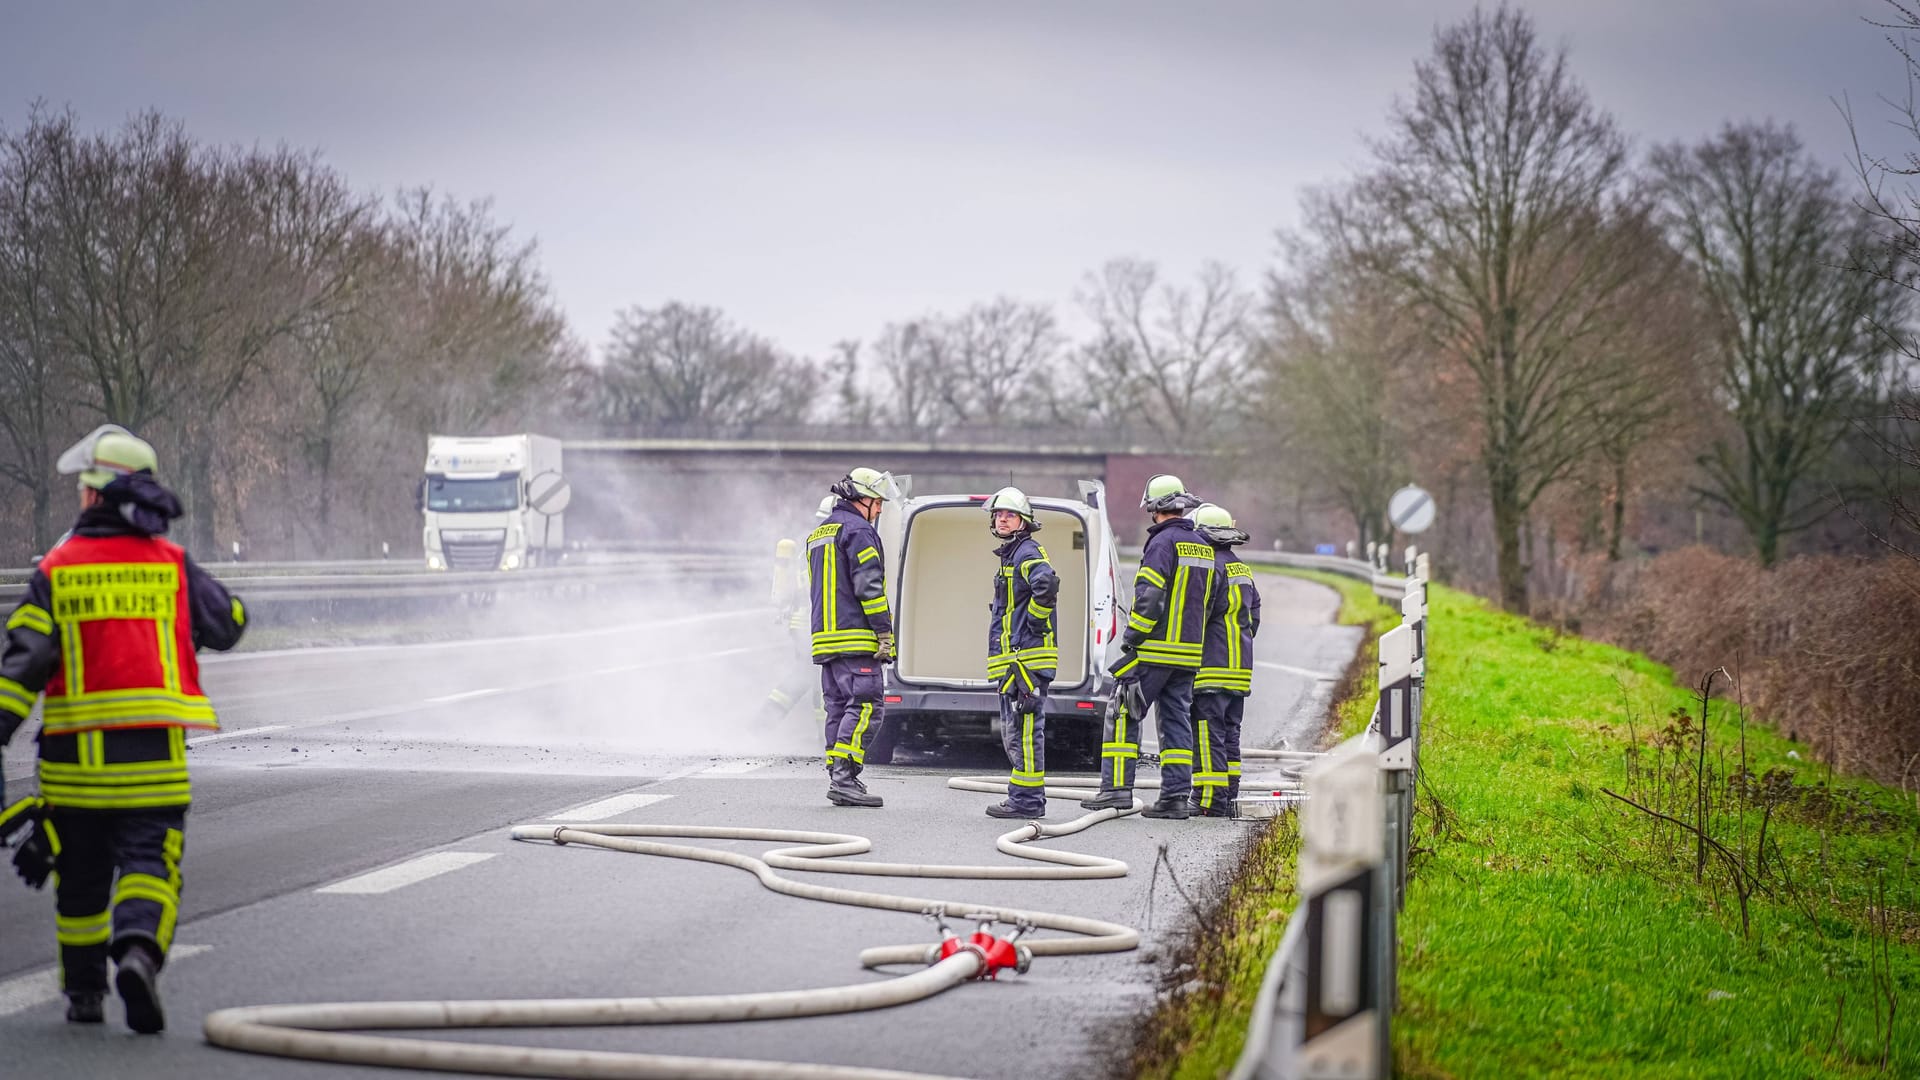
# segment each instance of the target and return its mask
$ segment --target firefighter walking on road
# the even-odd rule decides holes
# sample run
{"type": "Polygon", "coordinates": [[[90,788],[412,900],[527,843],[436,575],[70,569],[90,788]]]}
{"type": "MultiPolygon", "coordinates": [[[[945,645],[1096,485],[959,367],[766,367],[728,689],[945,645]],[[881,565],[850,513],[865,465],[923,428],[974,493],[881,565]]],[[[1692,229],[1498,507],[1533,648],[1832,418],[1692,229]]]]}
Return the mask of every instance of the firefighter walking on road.
{"type": "Polygon", "coordinates": [[[51,875],[55,881],[60,971],[71,1023],[102,1022],[110,959],[128,1025],[138,1033],[159,1033],[166,1022],[156,981],[171,945],[178,917],[185,819],[190,800],[185,731],[217,728],[215,714],[198,683],[197,647],[225,650],[239,642],[246,619],[243,606],[163,534],[182,507],[153,475],[157,462],[151,446],[116,425],[104,425],[60,456],[59,472],[79,475],[81,512],[71,534],[43,558],[6,625],[6,646],[0,657],[0,745],[4,745],[44,691],[43,726],[39,736],[39,820],[13,860],[22,878],[37,889],[51,875]]]}
{"type": "Polygon", "coordinates": [[[819,666],[826,711],[825,733],[830,802],[841,806],[882,807],[883,799],[870,793],[860,779],[868,744],[883,722],[883,665],[893,660],[895,636],[885,584],[885,558],[875,523],[892,487],[891,478],[871,468],[856,468],[829,490],[837,499],[831,514],[808,537],[806,554],[811,602],[811,648],[813,662],[819,666]]]}
{"type": "Polygon", "coordinates": [[[1140,504],[1153,518],[1135,580],[1134,602],[1122,639],[1122,655],[1108,670],[1120,680],[1108,707],[1104,726],[1100,793],[1080,804],[1090,810],[1130,807],[1140,743],[1139,727],[1150,707],[1156,715],[1162,782],[1160,797],[1142,816],[1177,820],[1187,818],[1195,742],[1191,716],[1195,674],[1202,661],[1204,624],[1214,582],[1215,551],[1199,537],[1183,513],[1201,504],[1176,476],[1161,474],[1149,479],[1140,504]]]}
{"type": "Polygon", "coordinates": [[[1240,748],[1245,701],[1252,689],[1253,643],[1260,624],[1260,597],[1250,569],[1232,550],[1248,541],[1248,533],[1239,529],[1227,509],[1206,503],[1192,513],[1196,530],[1216,551],[1215,586],[1208,613],[1202,664],[1195,682],[1194,712],[1198,761],[1193,775],[1194,791],[1190,812],[1207,817],[1234,817],[1241,773],[1240,748]]]}
{"type": "Polygon", "coordinates": [[[992,535],[1002,543],[995,551],[1000,560],[991,601],[988,643],[988,672],[998,691],[1003,743],[1011,768],[1007,800],[985,809],[990,817],[1028,819],[1046,816],[1044,738],[1046,697],[1059,663],[1054,621],[1059,582],[1045,551],[1032,535],[1041,528],[1028,499],[1019,488],[1005,487],[986,500],[992,535]]]}
{"type": "MultiPolygon", "coordinates": [[[[762,704],[762,718],[771,723],[782,721],[804,697],[812,697],[817,720],[824,721],[824,704],[820,690],[820,682],[811,660],[809,572],[802,545],[792,539],[782,539],[777,543],[773,576],[772,609],[777,622],[787,629],[793,648],[793,663],[783,673],[762,704]]],[[[836,496],[828,495],[821,502],[814,516],[815,525],[825,520],[837,502],[836,496]]]]}

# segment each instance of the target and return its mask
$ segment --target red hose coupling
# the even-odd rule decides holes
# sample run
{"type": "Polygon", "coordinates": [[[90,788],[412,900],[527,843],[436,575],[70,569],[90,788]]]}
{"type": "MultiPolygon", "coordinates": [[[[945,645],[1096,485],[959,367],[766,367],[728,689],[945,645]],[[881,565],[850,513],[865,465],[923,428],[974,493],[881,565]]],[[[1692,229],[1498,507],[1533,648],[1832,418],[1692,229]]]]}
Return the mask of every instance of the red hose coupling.
{"type": "Polygon", "coordinates": [[[996,980],[1000,971],[1010,969],[1024,975],[1030,968],[1032,956],[1030,950],[1018,944],[1019,939],[1033,928],[1023,921],[1004,939],[989,932],[996,920],[990,915],[973,916],[981,923],[971,938],[962,939],[948,927],[937,912],[927,912],[942,932],[942,941],[928,950],[928,964],[936,963],[962,952],[971,952],[979,958],[979,967],[973,978],[977,980],[996,980]]]}

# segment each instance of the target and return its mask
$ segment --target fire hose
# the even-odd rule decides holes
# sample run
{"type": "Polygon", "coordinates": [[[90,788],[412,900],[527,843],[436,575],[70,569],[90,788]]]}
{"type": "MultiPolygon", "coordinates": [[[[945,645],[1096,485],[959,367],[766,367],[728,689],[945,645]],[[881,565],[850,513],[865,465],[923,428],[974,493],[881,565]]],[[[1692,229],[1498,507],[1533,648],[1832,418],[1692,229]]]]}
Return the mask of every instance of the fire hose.
{"type": "MultiPolygon", "coordinates": [[[[957,865],[866,862],[846,859],[872,850],[871,840],[851,834],[763,828],[626,824],[516,825],[510,834],[517,840],[592,847],[730,866],[751,873],[770,891],[806,900],[925,915],[940,927],[941,943],[872,947],[859,954],[864,968],[923,963],[923,969],[888,981],[788,991],[668,997],[332,1003],[235,1007],[214,1012],[203,1023],[207,1042],[231,1050],[325,1062],[491,1075],[623,1080],[681,1077],[736,1080],[941,1080],[926,1074],[872,1068],[642,1053],[554,1049],[358,1034],[362,1031],[687,1024],[799,1018],[880,1009],[924,1000],[971,980],[995,978],[1002,969],[1024,973],[1033,957],[1124,952],[1138,947],[1140,933],[1131,927],[1092,918],[982,904],[958,903],[815,884],[786,877],[780,870],[890,877],[1051,880],[1123,877],[1128,864],[1108,857],[1031,846],[1034,841],[1063,838],[1144,808],[1137,800],[1131,808],[1094,811],[1056,826],[1033,820],[996,838],[996,848],[1006,855],[1047,865],[957,865]],[[758,841],[789,845],[758,856],[664,841],[660,838],[758,841]],[[972,919],[982,926],[968,939],[947,928],[945,918],[972,919]],[[1034,930],[1054,930],[1073,936],[1020,940],[1034,930]],[[988,932],[997,923],[1016,927],[1005,938],[988,932]]],[[[1004,793],[1006,779],[960,776],[947,782],[955,790],[1004,793]]],[[[1048,799],[1079,799],[1095,794],[1089,789],[1044,787],[1048,799]]],[[[1138,787],[1158,786],[1144,776],[1138,787]]]]}

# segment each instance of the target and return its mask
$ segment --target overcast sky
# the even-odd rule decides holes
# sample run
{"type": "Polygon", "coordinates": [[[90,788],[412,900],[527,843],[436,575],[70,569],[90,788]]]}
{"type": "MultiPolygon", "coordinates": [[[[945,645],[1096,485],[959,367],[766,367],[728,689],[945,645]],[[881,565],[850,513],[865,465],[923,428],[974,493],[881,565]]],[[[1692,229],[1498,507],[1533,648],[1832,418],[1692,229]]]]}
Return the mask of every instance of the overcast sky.
{"type": "MultiPolygon", "coordinates": [[[[619,307],[674,299],[714,305],[793,350],[820,355],[838,338],[872,338],[885,322],[1004,295],[1069,305],[1082,275],[1113,255],[1143,256],[1182,276],[1217,258],[1255,282],[1273,260],[1275,228],[1292,223],[1302,188],[1336,179],[1366,162],[1365,135],[1378,132],[1436,25],[1472,10],[1469,0],[1271,0],[1265,3],[910,3],[520,3],[361,0],[131,3],[0,0],[0,124],[20,126],[33,99],[74,107],[87,126],[112,127],[137,110],[157,106],[206,140],[315,147],[363,188],[430,184],[463,198],[492,197],[499,217],[537,240],[556,295],[583,340],[598,348],[619,307]]],[[[1838,168],[1849,142],[1831,99],[1850,93],[1860,113],[1884,116],[1873,95],[1902,89],[1899,59],[1862,17],[1882,14],[1881,0],[1543,0],[1528,4],[1546,38],[1570,46],[1575,73],[1641,144],[1706,135],[1728,118],[1782,118],[1838,168]]]]}

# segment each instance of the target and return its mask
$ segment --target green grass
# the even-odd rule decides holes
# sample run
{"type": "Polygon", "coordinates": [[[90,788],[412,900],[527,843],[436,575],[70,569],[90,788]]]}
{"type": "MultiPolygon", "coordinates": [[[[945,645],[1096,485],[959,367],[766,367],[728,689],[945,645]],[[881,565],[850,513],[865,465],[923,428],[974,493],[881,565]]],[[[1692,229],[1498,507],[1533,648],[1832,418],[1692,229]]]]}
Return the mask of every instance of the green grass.
{"type": "MultiPolygon", "coordinates": [[[[1394,1020],[1395,1073],[1410,1077],[1920,1077],[1920,851],[1920,816],[1912,795],[1828,773],[1807,750],[1743,719],[1731,702],[1711,703],[1705,770],[1698,770],[1697,698],[1655,662],[1502,614],[1469,595],[1434,586],[1416,852],[1401,924],[1401,1006],[1394,1020]],[[1696,883],[1694,835],[1611,798],[1607,789],[1681,818],[1692,819],[1703,773],[1711,812],[1707,831],[1743,869],[1714,855],[1696,883]],[[1761,818],[1767,818],[1766,852],[1743,926],[1735,875],[1753,873],[1761,818]]],[[[1262,834],[1193,959],[1199,990],[1169,1000],[1148,1028],[1133,1062],[1141,1077],[1220,1077],[1238,1056],[1257,983],[1295,901],[1291,868],[1297,837],[1284,826],[1262,834]]],[[[1380,631],[1396,617],[1359,581],[1301,572],[1342,592],[1342,621],[1380,631]]],[[[1360,686],[1337,706],[1342,734],[1362,727],[1372,707],[1370,644],[1360,686]]]]}
{"type": "Polygon", "coordinates": [[[1771,896],[1753,896],[1744,933],[1732,870],[1716,857],[1696,884],[1694,836],[1607,796],[1605,788],[1691,819],[1698,745],[1675,716],[1699,717],[1698,701],[1664,668],[1636,654],[1552,632],[1450,589],[1430,590],[1433,629],[1421,757],[1426,790],[1416,828],[1417,857],[1401,923],[1402,1000],[1394,1035],[1397,1070],[1404,1076],[1734,1077],[1920,1075],[1920,886],[1913,863],[1920,822],[1911,798],[1867,782],[1829,777],[1805,749],[1740,719],[1730,703],[1715,701],[1708,726],[1709,833],[1750,867],[1766,798],[1739,799],[1725,779],[1739,772],[1742,741],[1751,775],[1771,774],[1775,802],[1762,878],[1771,896]],[[1888,997],[1896,1004],[1889,1040],[1888,997]]]}

